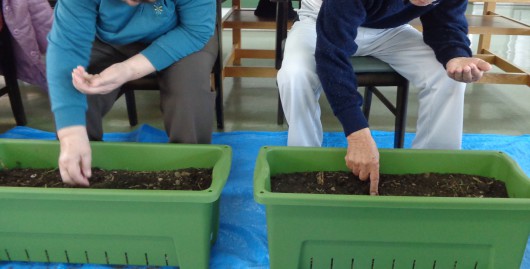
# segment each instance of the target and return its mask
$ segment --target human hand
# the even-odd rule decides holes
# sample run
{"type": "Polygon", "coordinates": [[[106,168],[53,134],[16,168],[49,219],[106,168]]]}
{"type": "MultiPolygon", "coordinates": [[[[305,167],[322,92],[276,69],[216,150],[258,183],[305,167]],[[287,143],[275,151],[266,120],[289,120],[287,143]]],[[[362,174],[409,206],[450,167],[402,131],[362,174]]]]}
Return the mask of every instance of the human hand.
{"type": "Polygon", "coordinates": [[[458,57],[450,60],[446,65],[447,72],[448,76],[457,81],[468,83],[475,82],[482,78],[484,72],[488,71],[492,68],[490,64],[483,60],[478,58],[464,57],[458,57]]]}
{"type": "Polygon", "coordinates": [[[85,126],[72,126],[70,127],[62,128],[57,132],[60,143],[59,169],[61,177],[64,183],[71,185],[89,186],[88,178],[91,178],[91,150],[88,137],[85,126]]]}
{"type": "Polygon", "coordinates": [[[379,173],[379,152],[368,128],[364,128],[349,135],[347,138],[348,145],[347,150],[347,155],[345,156],[346,166],[351,170],[353,174],[358,176],[362,181],[370,179],[370,195],[378,195],[379,173]]]}
{"type": "Polygon", "coordinates": [[[118,88],[127,81],[127,70],[126,66],[120,63],[112,65],[104,70],[98,74],[91,74],[87,73],[83,66],[79,66],[72,71],[72,82],[75,88],[81,92],[85,94],[106,94],[118,88]]]}
{"type": "Polygon", "coordinates": [[[72,71],[72,83],[76,89],[85,94],[106,94],[118,88],[125,83],[132,80],[140,78],[149,74],[155,72],[155,68],[149,60],[143,54],[137,54],[122,62],[117,63],[110,66],[98,74],[90,74],[85,71],[84,67],[79,66],[72,71]]]}

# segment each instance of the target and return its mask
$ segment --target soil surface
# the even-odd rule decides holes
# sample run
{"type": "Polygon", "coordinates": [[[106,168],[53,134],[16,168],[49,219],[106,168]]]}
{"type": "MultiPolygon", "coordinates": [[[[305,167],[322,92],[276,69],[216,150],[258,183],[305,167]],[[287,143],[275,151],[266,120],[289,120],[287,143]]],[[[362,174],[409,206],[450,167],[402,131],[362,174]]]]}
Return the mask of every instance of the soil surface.
{"type": "MultiPolygon", "coordinates": [[[[212,180],[212,169],[194,168],[189,168],[177,170],[159,171],[140,171],[118,170],[106,170],[97,168],[93,168],[89,188],[98,189],[138,189],[161,190],[204,190],[210,187],[212,180]]],[[[63,183],[58,169],[23,169],[17,168],[15,169],[0,170],[0,186],[27,187],[64,188],[73,188],[63,183]]]]}
{"type": "MultiPolygon", "coordinates": [[[[472,175],[456,174],[425,173],[423,174],[408,174],[400,175],[380,174],[379,195],[388,196],[420,196],[443,197],[488,197],[507,198],[508,196],[504,182],[490,178],[472,175]]],[[[293,193],[338,194],[369,195],[369,181],[363,181],[349,172],[329,172],[307,172],[280,174],[271,177],[271,188],[272,192],[293,193]]]]}

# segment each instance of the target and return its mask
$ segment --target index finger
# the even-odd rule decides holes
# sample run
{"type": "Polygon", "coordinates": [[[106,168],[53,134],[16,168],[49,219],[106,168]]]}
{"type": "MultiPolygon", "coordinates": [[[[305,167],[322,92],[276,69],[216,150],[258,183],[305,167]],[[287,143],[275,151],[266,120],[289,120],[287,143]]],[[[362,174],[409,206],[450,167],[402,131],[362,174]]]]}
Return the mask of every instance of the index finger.
{"type": "Polygon", "coordinates": [[[378,190],[379,180],[379,170],[377,169],[373,169],[375,170],[370,173],[370,195],[377,195],[379,194],[378,190]]]}

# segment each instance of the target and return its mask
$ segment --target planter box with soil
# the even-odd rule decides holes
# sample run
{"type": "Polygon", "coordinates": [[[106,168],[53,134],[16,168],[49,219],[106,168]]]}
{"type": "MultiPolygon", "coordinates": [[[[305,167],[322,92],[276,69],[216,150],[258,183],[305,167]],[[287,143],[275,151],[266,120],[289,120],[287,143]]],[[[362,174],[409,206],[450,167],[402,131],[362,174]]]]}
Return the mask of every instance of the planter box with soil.
{"type": "MultiPolygon", "coordinates": [[[[179,266],[184,269],[208,268],[211,246],[216,238],[219,220],[219,197],[228,177],[231,163],[231,148],[223,145],[195,145],[140,143],[120,143],[92,142],[93,167],[112,170],[154,171],[202,168],[212,169],[212,182],[210,187],[201,191],[191,190],[104,189],[15,187],[0,187],[0,261],[15,261],[107,264],[163,266],[179,266]]],[[[58,141],[4,140],[0,141],[0,159],[4,168],[56,168],[59,151],[58,141]]]]}
{"type": "Polygon", "coordinates": [[[254,175],[254,196],[257,202],[265,205],[268,231],[268,238],[271,269],[293,268],[329,268],[338,269],[365,268],[398,269],[448,268],[465,269],[494,269],[519,268],[530,232],[530,180],[515,162],[503,153],[490,151],[394,150],[380,150],[381,174],[447,173],[474,175],[496,179],[505,183],[509,198],[420,197],[404,196],[382,196],[321,194],[283,193],[271,191],[271,177],[283,173],[327,171],[348,171],[344,163],[345,149],[329,148],[263,147],[259,152],[254,175]]]}

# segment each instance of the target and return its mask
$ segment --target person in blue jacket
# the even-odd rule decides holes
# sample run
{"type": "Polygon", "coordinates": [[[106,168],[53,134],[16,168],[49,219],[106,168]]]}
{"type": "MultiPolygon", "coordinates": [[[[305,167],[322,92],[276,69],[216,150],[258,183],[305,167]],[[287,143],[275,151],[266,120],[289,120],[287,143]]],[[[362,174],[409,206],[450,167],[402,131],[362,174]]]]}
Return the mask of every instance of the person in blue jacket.
{"type": "Polygon", "coordinates": [[[481,78],[484,71],[488,71],[491,67],[486,61],[472,57],[468,35],[468,26],[465,16],[468,1],[456,0],[375,0],[371,1],[359,0],[324,0],[317,18],[316,28],[317,36],[315,53],[316,69],[320,82],[334,113],[341,123],[347,138],[347,153],[345,157],[346,165],[362,180],[370,180],[371,194],[377,194],[379,175],[379,155],[377,147],[371,135],[367,121],[361,112],[362,96],[358,93],[356,78],[349,59],[353,55],[371,55],[388,63],[419,89],[418,99],[419,103],[416,137],[413,142],[413,148],[445,149],[460,149],[462,140],[464,97],[466,83],[474,82],[481,78]],[[423,27],[423,34],[410,26],[408,22],[419,17],[423,27]]]}
{"type": "Polygon", "coordinates": [[[88,186],[91,173],[91,149],[88,141],[103,140],[102,118],[112,107],[119,93],[120,86],[127,82],[156,72],[160,89],[164,125],[170,141],[176,143],[211,143],[215,95],[210,86],[210,74],[216,58],[218,45],[215,35],[216,9],[216,0],[60,0],[55,7],[53,25],[48,37],[48,45],[46,63],[51,105],[54,116],[60,147],[59,167],[62,180],[67,184],[88,186]]]}

